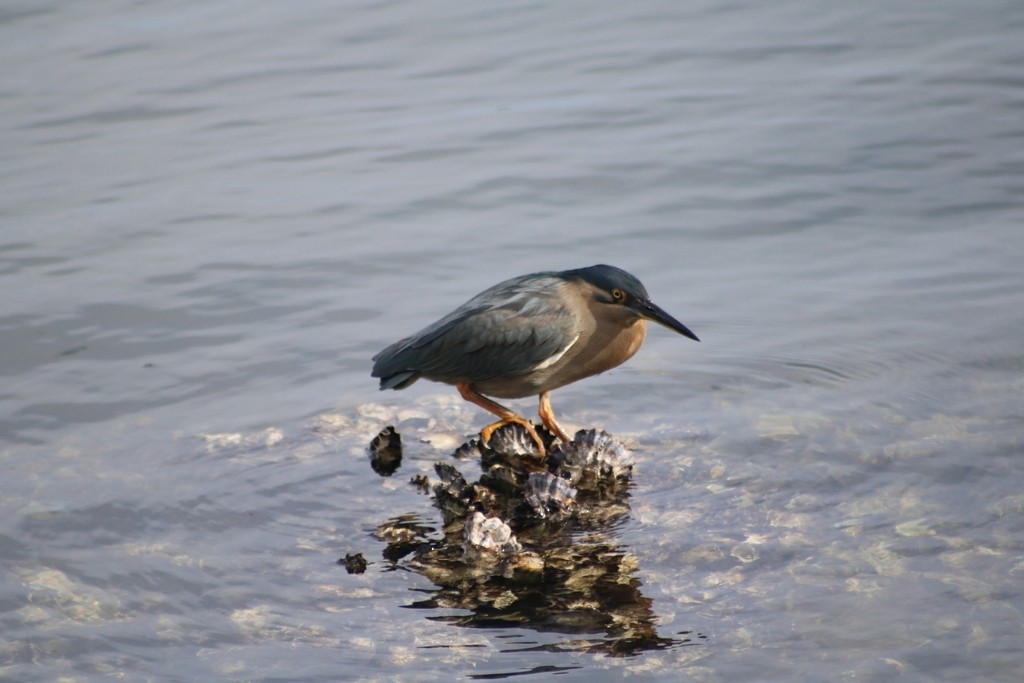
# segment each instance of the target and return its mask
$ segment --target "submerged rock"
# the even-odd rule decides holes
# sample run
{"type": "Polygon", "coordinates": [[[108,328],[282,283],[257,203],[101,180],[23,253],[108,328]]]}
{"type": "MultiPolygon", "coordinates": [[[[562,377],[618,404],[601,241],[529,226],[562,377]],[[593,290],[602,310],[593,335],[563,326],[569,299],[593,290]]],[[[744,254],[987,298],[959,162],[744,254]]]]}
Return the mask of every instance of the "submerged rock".
{"type": "Polygon", "coordinates": [[[437,530],[433,527],[424,524],[416,514],[404,514],[390,519],[378,525],[373,534],[375,538],[388,543],[382,555],[390,562],[396,562],[413,553],[424,553],[431,549],[433,545],[430,540],[430,535],[437,530]]]}
{"type": "Polygon", "coordinates": [[[363,574],[367,568],[368,563],[360,552],[353,554],[349,553],[343,558],[338,560],[338,564],[343,564],[349,574],[363,574]]]}

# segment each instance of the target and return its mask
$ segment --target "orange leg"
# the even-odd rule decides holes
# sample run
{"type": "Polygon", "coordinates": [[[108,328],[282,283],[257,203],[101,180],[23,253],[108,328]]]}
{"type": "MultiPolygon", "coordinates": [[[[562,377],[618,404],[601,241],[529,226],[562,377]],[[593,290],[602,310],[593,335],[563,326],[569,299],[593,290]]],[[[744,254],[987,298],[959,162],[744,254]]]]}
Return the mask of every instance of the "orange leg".
{"type": "Polygon", "coordinates": [[[573,441],[564,431],[558,423],[555,418],[550,402],[549,392],[544,392],[540,394],[539,411],[539,415],[543,424],[547,429],[558,437],[562,442],[567,444],[573,441]]]}
{"type": "Polygon", "coordinates": [[[480,433],[482,443],[486,446],[494,432],[501,427],[510,424],[517,424],[522,426],[536,443],[542,458],[547,454],[543,442],[530,421],[518,415],[512,411],[480,394],[470,384],[460,383],[456,385],[463,399],[476,405],[501,418],[500,420],[483,428],[480,433]]]}

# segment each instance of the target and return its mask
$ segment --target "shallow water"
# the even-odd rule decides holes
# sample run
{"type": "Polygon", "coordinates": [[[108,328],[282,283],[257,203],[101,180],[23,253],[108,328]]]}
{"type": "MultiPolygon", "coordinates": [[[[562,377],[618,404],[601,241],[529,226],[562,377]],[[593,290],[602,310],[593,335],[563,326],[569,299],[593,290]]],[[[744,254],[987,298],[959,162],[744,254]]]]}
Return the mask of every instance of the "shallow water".
{"type": "Polygon", "coordinates": [[[0,10],[0,144],[0,286],[0,678],[12,680],[437,680],[561,674],[568,680],[817,680],[1020,680],[1024,675],[1024,443],[1024,146],[1024,8],[1012,1],[835,5],[793,1],[752,8],[716,3],[518,3],[497,8],[446,3],[213,3],[18,3],[0,10]],[[624,367],[556,392],[553,404],[567,427],[603,427],[631,445],[636,462],[626,515],[593,538],[636,570],[623,576],[670,647],[609,656],[618,634],[527,619],[499,626],[475,619],[422,574],[388,560],[374,530],[400,514],[437,530],[438,513],[408,479],[432,470],[487,417],[438,384],[378,395],[369,357],[506,276],[610,261],[640,276],[657,303],[694,329],[702,344],[653,328],[642,351],[624,367]],[[385,479],[371,471],[365,446],[384,425],[396,424],[407,445],[401,470],[385,479]],[[359,551],[371,562],[365,574],[348,574],[335,560],[359,551]]]}

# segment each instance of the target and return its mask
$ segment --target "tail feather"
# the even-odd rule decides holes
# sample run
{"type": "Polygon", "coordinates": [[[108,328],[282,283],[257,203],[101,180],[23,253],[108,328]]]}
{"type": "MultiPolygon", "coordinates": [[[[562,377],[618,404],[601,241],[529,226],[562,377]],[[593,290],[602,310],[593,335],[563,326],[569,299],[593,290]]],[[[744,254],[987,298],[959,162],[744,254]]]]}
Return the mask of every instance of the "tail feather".
{"type": "Polygon", "coordinates": [[[380,378],[380,390],[395,389],[404,389],[420,378],[419,370],[409,369],[415,359],[409,357],[408,339],[403,339],[386,348],[373,357],[374,366],[370,376],[380,378]]]}
{"type": "Polygon", "coordinates": [[[398,390],[403,389],[409,386],[419,379],[419,374],[414,371],[404,371],[380,378],[380,390],[394,389],[398,390]]]}

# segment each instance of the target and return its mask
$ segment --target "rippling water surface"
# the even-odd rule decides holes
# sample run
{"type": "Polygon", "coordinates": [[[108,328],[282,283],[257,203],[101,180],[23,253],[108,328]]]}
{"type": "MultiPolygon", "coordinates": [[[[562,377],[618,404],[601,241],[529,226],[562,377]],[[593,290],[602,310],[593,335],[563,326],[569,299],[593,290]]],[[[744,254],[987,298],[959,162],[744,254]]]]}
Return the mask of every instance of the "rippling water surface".
{"type": "MultiPolygon", "coordinates": [[[[0,288],[0,679],[23,681],[148,680],[461,680],[563,674],[566,680],[878,680],[1020,681],[1024,675],[1024,86],[1024,5],[1011,1],[828,4],[792,0],[752,7],[703,1],[678,3],[206,2],[8,3],[0,12],[0,288]],[[611,262],[639,275],[657,302],[701,335],[700,345],[658,328],[628,365],[555,393],[554,406],[568,427],[603,427],[633,447],[637,465],[623,516],[573,542],[618,559],[630,615],[580,621],[512,606],[473,605],[388,555],[374,531],[390,520],[438,532],[438,513],[408,479],[426,475],[487,418],[448,388],[423,382],[402,393],[377,394],[368,358],[497,281],[520,273],[611,262]],[[386,424],[396,424],[407,445],[401,470],[384,479],[370,469],[365,445],[386,424]],[[633,648],[621,622],[636,617],[661,638],[633,648]],[[348,574],[335,560],[359,551],[371,562],[365,574],[348,574]]],[[[537,600],[556,603],[564,587],[551,584],[537,600]]]]}

